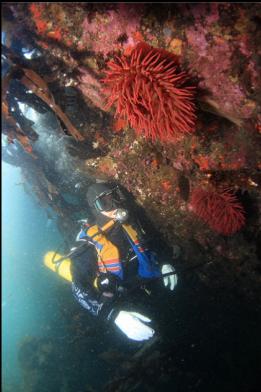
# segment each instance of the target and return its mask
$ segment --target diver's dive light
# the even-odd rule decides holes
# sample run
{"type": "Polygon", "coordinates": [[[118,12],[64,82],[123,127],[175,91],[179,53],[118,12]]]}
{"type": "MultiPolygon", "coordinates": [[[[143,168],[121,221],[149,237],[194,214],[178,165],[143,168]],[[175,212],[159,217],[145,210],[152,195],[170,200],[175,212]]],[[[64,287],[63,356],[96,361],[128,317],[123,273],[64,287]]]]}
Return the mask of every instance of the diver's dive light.
{"type": "Polygon", "coordinates": [[[128,211],[124,209],[119,208],[119,209],[116,210],[115,216],[115,220],[121,223],[124,223],[128,218],[128,211]]]}

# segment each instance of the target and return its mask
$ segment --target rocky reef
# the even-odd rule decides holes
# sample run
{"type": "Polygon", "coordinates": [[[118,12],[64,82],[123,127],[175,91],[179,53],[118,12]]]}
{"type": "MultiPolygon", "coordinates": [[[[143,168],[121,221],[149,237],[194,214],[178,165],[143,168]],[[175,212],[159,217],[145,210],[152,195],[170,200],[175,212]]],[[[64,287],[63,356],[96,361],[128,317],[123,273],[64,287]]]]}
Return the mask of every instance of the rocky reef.
{"type": "MultiPolygon", "coordinates": [[[[249,293],[260,285],[260,148],[260,126],[258,93],[259,87],[257,58],[259,33],[258,29],[259,7],[255,4],[148,4],[88,4],[33,3],[5,5],[6,35],[6,55],[13,63],[16,71],[8,75],[7,87],[16,80],[26,88],[25,77],[32,79],[50,100],[34,92],[49,108],[58,104],[58,112],[51,108],[60,119],[64,133],[77,139],[67,152],[81,158],[81,178],[116,180],[130,191],[171,245],[179,242],[183,250],[184,263],[192,263],[200,257],[190,247],[194,243],[221,267],[223,273],[232,273],[240,282],[239,287],[249,293]],[[43,55],[27,61],[21,54],[22,46],[30,48],[37,47],[43,55]],[[208,218],[200,213],[199,200],[194,197],[201,188],[201,204],[209,209],[208,218]],[[221,196],[216,204],[207,195],[225,195],[228,189],[231,195],[230,203],[221,196]],[[180,87],[186,78],[193,87],[194,95],[180,87]],[[19,25],[20,49],[17,48],[18,34],[10,29],[11,23],[19,25]],[[138,79],[134,70],[140,60],[143,79],[138,79]],[[23,62],[34,71],[16,72],[23,62]],[[108,101],[108,85],[105,93],[106,81],[114,89],[108,101]],[[175,130],[183,132],[182,138],[173,137],[175,130]],[[180,74],[170,71],[172,66],[181,68],[180,74]],[[128,67],[131,77],[119,72],[122,66],[125,73],[128,67]],[[217,210],[217,203],[222,211],[222,217],[217,210]],[[191,107],[185,102],[194,99],[191,107]],[[126,90],[122,90],[121,83],[125,83],[126,90]]],[[[28,124],[21,124],[16,134],[12,123],[15,113],[11,113],[12,102],[6,102],[4,109],[9,122],[4,131],[9,137],[9,142],[15,139],[23,145],[28,154],[34,155],[33,138],[28,131],[28,124]],[[28,139],[31,143],[28,151],[28,139]]],[[[57,204],[52,199],[49,205],[58,210],[57,204]]],[[[55,200],[60,192],[56,189],[55,200]]]]}
{"type": "Polygon", "coordinates": [[[210,288],[228,288],[259,310],[261,306],[261,256],[260,209],[261,205],[260,100],[260,83],[258,62],[260,35],[260,5],[255,3],[141,4],[119,3],[11,3],[3,8],[3,30],[6,35],[4,50],[9,69],[3,86],[7,95],[2,110],[5,115],[4,130],[9,143],[4,149],[3,160],[22,167],[26,184],[30,183],[29,191],[35,194],[42,206],[53,209],[59,217],[59,225],[64,235],[70,240],[76,227],[76,217],[84,213],[85,194],[88,184],[98,179],[116,181],[129,191],[173,249],[178,244],[183,251],[179,267],[189,267],[205,261],[207,266],[193,270],[202,284],[210,288]],[[57,162],[48,161],[41,148],[36,126],[22,120],[22,116],[7,93],[12,86],[14,97],[40,111],[52,110],[61,125],[54,133],[66,142],[60,160],[68,163],[67,178],[62,182],[57,162]],[[63,196],[71,192],[79,201],[75,206],[63,196]],[[34,86],[34,99],[24,91],[29,85],[29,78],[34,86]],[[39,55],[27,59],[24,55],[25,50],[29,52],[38,49],[39,55]]]}

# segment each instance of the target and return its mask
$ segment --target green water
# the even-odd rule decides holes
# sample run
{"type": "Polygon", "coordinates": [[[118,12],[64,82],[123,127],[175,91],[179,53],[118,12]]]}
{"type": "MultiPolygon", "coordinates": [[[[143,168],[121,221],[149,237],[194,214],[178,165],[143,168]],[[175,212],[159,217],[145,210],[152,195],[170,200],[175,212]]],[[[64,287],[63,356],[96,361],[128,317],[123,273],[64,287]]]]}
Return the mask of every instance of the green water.
{"type": "Polygon", "coordinates": [[[104,325],[93,318],[73,299],[69,284],[43,266],[43,255],[50,249],[55,250],[63,241],[56,227],[55,222],[49,219],[45,210],[39,207],[32,197],[25,193],[22,187],[17,185],[21,180],[19,170],[3,164],[2,169],[2,212],[2,368],[4,392],[60,392],[118,391],[129,391],[138,379],[140,385],[132,390],[137,392],[162,390],[181,391],[216,392],[223,390],[230,392],[257,392],[261,384],[260,375],[261,348],[260,331],[261,320],[254,307],[246,303],[232,291],[221,287],[213,290],[200,282],[192,270],[191,274],[179,274],[179,283],[173,294],[161,291],[155,298],[153,321],[156,326],[160,341],[144,354],[138,366],[132,361],[129,370],[126,365],[133,354],[142,349],[143,344],[130,341],[111,325],[104,325]],[[110,390],[103,388],[114,377],[119,369],[122,377],[110,390]]]}
{"type": "Polygon", "coordinates": [[[54,222],[48,220],[46,212],[37,205],[33,198],[25,193],[22,186],[16,185],[21,182],[20,170],[3,163],[2,170],[2,182],[3,188],[2,197],[2,298],[2,367],[4,384],[21,382],[21,371],[17,359],[19,346],[24,339],[31,336],[45,336],[50,322],[55,316],[55,302],[52,297],[53,287],[43,265],[43,256],[46,251],[56,247],[62,240],[54,222]]]}

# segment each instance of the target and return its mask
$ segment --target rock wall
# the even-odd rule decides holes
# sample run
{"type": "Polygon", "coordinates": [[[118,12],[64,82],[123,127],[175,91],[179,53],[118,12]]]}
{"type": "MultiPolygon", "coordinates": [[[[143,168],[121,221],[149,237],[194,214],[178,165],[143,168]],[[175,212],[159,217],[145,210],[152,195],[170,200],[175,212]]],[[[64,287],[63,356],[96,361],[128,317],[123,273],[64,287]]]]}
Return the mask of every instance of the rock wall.
{"type": "MultiPolygon", "coordinates": [[[[10,6],[15,22],[29,32],[40,49],[46,68],[32,62],[52,90],[56,84],[61,89],[69,86],[78,89],[91,115],[85,119],[81,131],[88,144],[89,154],[84,161],[87,176],[118,181],[130,191],[171,245],[179,244],[183,250],[182,262],[189,265],[201,260],[211,261],[219,271],[218,280],[210,266],[198,272],[208,285],[219,285],[226,284],[237,289],[249,298],[257,298],[260,290],[260,177],[261,159],[259,146],[260,140],[260,108],[259,93],[260,85],[258,63],[260,32],[260,8],[258,4],[210,3],[187,4],[75,3],[24,3],[10,6]],[[169,140],[149,140],[132,128],[128,123],[115,118],[115,106],[106,110],[107,97],[103,89],[103,79],[108,69],[107,61],[118,61],[116,57],[129,59],[138,43],[146,43],[154,48],[166,50],[170,56],[175,56],[181,69],[189,75],[190,81],[196,89],[195,105],[197,118],[194,132],[177,141],[169,140]],[[244,211],[244,225],[237,231],[226,235],[216,231],[196,214],[192,196],[196,188],[203,191],[220,193],[229,188],[244,211]]],[[[225,225],[229,215],[227,212],[220,217],[225,225]]],[[[14,40],[15,33],[9,29],[8,33],[14,40]]],[[[233,205],[227,205],[226,211],[233,209],[233,205]]]]}

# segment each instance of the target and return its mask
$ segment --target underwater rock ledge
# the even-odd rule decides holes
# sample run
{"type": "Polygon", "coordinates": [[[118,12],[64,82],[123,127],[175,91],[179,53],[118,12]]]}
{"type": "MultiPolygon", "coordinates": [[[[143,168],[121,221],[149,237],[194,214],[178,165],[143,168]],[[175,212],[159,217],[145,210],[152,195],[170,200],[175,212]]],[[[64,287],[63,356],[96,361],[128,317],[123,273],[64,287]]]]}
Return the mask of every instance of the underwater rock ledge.
{"type": "Polygon", "coordinates": [[[67,124],[62,124],[60,138],[67,143],[61,156],[64,162],[78,162],[65,181],[57,181],[58,172],[52,160],[48,162],[36,147],[37,142],[16,112],[16,120],[20,119],[22,131],[14,129],[10,107],[3,107],[8,116],[5,132],[10,143],[6,149],[5,159],[23,168],[24,178],[32,184],[30,191],[35,194],[41,205],[51,207],[59,217],[59,226],[66,238],[71,239],[76,228],[76,215],[83,214],[86,186],[97,178],[117,181],[129,190],[154,224],[174,248],[177,242],[182,249],[182,264],[192,265],[199,260],[211,260],[219,270],[218,280],[210,267],[196,272],[207,285],[229,285],[260,306],[260,270],[260,186],[261,182],[260,124],[259,82],[257,60],[260,31],[258,27],[260,8],[257,4],[140,4],[29,3],[17,4],[5,5],[4,24],[9,59],[17,68],[20,59],[45,82],[56,102],[83,139],[72,142],[67,124]],[[136,45],[148,45],[178,57],[181,68],[188,73],[197,87],[195,132],[173,142],[166,137],[158,140],[147,140],[141,130],[138,136],[126,119],[114,120],[115,108],[107,109],[102,81],[108,69],[107,64],[122,56],[129,58],[136,45]],[[198,189],[230,189],[244,213],[245,225],[236,224],[238,231],[220,233],[205,221],[197,218],[190,207],[193,190],[198,189]],[[26,60],[22,55],[22,47],[38,48],[42,56],[26,60]],[[70,204],[62,195],[71,192],[78,195],[79,206],[70,204]],[[64,92],[68,87],[75,91],[73,104],[64,92]],[[12,141],[24,147],[24,152],[15,150],[12,141]]]}

